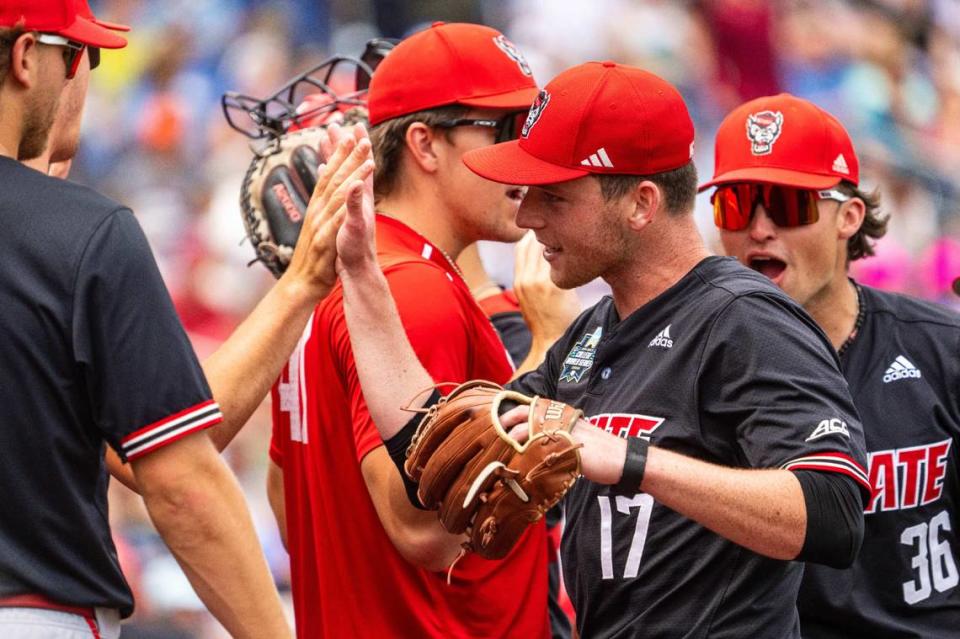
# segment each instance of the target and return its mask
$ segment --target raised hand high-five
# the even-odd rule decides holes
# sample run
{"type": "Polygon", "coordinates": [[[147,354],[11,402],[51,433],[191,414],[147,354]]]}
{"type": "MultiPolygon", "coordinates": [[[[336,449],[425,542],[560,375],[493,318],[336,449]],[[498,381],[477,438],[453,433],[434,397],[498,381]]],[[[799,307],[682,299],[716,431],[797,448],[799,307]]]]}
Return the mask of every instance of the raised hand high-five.
{"type": "MultiPolygon", "coordinates": [[[[338,230],[336,241],[337,258],[336,263],[337,276],[345,280],[364,270],[379,272],[376,256],[375,235],[375,211],[372,170],[365,175],[359,174],[353,177],[346,187],[345,216],[338,230]]],[[[370,146],[365,130],[360,129],[361,143],[365,141],[370,146]]]]}
{"type": "Polygon", "coordinates": [[[370,142],[364,127],[358,123],[349,134],[334,123],[327,128],[327,138],[321,138],[321,151],[327,162],[319,167],[318,180],[309,204],[301,232],[290,264],[281,281],[286,278],[303,285],[318,299],[326,294],[336,282],[337,233],[347,213],[346,202],[349,194],[362,188],[365,180],[369,183],[374,167],[370,142]]]}
{"type": "MultiPolygon", "coordinates": [[[[362,125],[357,125],[351,134],[333,123],[328,127],[322,150],[328,162],[318,167],[318,179],[306,211],[303,225],[289,266],[277,283],[220,348],[203,362],[203,366],[215,398],[220,404],[224,417],[224,422],[208,431],[218,450],[223,450],[245,423],[266,394],[293,350],[315,306],[336,284],[337,232],[346,214],[346,201],[349,191],[370,178],[374,168],[370,142],[362,125]]],[[[117,474],[123,481],[122,468],[117,474]]]]}

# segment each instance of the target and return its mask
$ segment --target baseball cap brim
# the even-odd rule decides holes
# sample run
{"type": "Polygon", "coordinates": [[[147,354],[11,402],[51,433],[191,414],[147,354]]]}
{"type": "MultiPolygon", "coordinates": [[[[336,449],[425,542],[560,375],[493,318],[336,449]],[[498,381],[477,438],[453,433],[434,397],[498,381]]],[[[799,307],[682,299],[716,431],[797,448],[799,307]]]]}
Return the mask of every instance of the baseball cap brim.
{"type": "Polygon", "coordinates": [[[781,185],[807,189],[825,189],[835,186],[840,183],[841,179],[834,175],[818,175],[786,169],[767,167],[748,167],[727,172],[698,187],[700,192],[712,187],[730,183],[743,182],[755,182],[781,185]]]}
{"type": "Polygon", "coordinates": [[[113,31],[127,32],[131,31],[131,27],[127,25],[105,21],[98,19],[93,20],[94,23],[107,29],[113,31]]]}
{"type": "Polygon", "coordinates": [[[505,93],[501,93],[489,96],[481,96],[458,100],[458,104],[471,107],[501,109],[519,109],[528,110],[540,91],[535,87],[526,87],[505,93]]]}
{"type": "Polygon", "coordinates": [[[538,185],[564,182],[588,175],[588,171],[553,164],[535,157],[522,149],[518,139],[469,151],[463,155],[463,161],[470,170],[484,178],[496,182],[517,185],[538,185]]]}
{"type": "Polygon", "coordinates": [[[57,34],[69,39],[89,46],[110,49],[118,49],[127,46],[127,40],[123,37],[118,35],[112,30],[85,18],[78,16],[74,23],[67,27],[56,31],[57,34]]]}
{"type": "Polygon", "coordinates": [[[87,0],[80,0],[77,4],[77,15],[81,18],[107,29],[113,31],[127,32],[131,31],[131,27],[127,25],[100,20],[94,14],[87,0]]]}

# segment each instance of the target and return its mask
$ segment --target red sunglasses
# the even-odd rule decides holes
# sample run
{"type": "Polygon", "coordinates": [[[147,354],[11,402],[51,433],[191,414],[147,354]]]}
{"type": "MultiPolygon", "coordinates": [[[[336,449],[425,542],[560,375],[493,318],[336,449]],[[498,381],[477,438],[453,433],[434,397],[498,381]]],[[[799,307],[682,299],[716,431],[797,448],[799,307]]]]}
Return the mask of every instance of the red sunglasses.
{"type": "Polygon", "coordinates": [[[849,196],[837,190],[814,190],[771,184],[747,183],[734,183],[720,186],[711,196],[714,212],[715,225],[723,230],[736,231],[747,229],[758,204],[762,204],[767,214],[778,227],[794,227],[816,223],[819,219],[818,200],[827,199],[843,202],[850,200],[849,196]]]}

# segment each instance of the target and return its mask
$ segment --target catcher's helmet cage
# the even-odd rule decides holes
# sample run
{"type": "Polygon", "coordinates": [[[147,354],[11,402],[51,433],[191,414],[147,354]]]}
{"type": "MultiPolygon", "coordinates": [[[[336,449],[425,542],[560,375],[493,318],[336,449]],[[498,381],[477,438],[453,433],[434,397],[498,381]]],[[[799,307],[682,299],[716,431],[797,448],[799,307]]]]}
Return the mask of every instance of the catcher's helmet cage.
{"type": "Polygon", "coordinates": [[[320,151],[320,140],[327,124],[336,121],[345,126],[368,122],[365,100],[371,74],[393,45],[393,40],[376,39],[369,42],[361,59],[336,56],[298,76],[266,98],[255,98],[235,93],[226,93],[222,99],[223,111],[230,126],[254,141],[251,146],[254,155],[241,185],[240,201],[242,218],[247,236],[257,255],[250,263],[261,262],[279,279],[290,263],[317,177],[318,165],[324,161],[320,151]],[[348,91],[336,91],[344,85],[352,85],[348,91]]]}
{"type": "Polygon", "coordinates": [[[275,92],[264,99],[228,91],[222,96],[221,103],[225,118],[233,129],[254,140],[278,137],[297,124],[301,127],[323,120],[323,114],[365,106],[367,89],[375,68],[395,44],[394,40],[380,38],[369,41],[360,59],[348,56],[334,56],[292,79],[275,92]],[[344,83],[354,85],[345,91],[342,87],[344,83]]]}

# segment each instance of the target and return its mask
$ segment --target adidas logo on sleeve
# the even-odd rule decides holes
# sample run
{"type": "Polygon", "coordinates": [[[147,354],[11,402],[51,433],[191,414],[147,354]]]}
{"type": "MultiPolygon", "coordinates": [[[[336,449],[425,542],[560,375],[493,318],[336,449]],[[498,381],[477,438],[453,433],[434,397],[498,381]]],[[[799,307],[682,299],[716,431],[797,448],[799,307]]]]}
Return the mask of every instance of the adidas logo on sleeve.
{"type": "Polygon", "coordinates": [[[914,366],[907,358],[900,354],[888,367],[885,372],[883,378],[883,383],[888,383],[902,379],[911,378],[921,378],[921,371],[914,366]]]}
{"type": "Polygon", "coordinates": [[[660,331],[654,339],[648,344],[648,348],[656,346],[669,349],[673,347],[673,339],[671,338],[670,331],[671,325],[668,325],[667,327],[660,331]]]}

